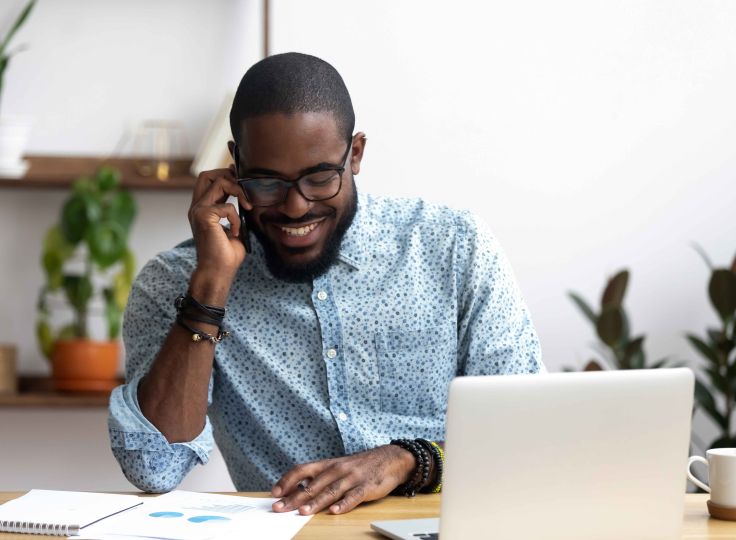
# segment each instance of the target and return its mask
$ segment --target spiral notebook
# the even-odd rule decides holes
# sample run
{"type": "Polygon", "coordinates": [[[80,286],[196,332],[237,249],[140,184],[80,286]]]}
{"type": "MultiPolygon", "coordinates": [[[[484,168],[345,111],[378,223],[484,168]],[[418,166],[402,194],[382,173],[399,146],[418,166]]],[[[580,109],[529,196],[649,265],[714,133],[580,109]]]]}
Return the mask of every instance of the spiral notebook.
{"type": "Polygon", "coordinates": [[[78,492],[42,490],[35,489],[22,496],[0,505],[0,532],[23,533],[62,536],[78,536],[86,527],[103,519],[142,504],[144,499],[134,495],[124,495],[78,492]]]}

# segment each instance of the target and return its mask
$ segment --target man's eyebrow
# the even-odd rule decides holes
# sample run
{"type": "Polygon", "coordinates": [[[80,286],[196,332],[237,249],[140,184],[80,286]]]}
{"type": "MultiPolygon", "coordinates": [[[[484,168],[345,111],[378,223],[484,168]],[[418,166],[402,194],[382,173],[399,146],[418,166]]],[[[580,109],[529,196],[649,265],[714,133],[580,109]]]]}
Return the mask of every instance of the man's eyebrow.
{"type": "MultiPolygon", "coordinates": [[[[281,172],[265,168],[254,167],[252,168],[248,168],[244,170],[245,175],[252,175],[252,174],[273,176],[284,179],[289,178],[281,172]]],[[[309,173],[332,168],[338,168],[342,166],[340,165],[328,162],[321,162],[321,163],[299,170],[296,176],[300,177],[309,173]]]]}

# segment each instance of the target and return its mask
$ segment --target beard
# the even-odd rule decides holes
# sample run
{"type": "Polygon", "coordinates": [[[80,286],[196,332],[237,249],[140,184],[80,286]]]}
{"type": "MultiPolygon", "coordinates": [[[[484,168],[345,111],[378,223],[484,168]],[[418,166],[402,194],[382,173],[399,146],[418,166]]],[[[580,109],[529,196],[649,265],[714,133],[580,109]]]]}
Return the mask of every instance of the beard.
{"type": "MultiPolygon", "coordinates": [[[[278,279],[293,283],[307,283],[327,272],[337,259],[342,241],[354,218],[357,211],[357,191],[354,179],[352,179],[353,193],[342,217],[337,223],[335,228],[326,240],[323,249],[316,258],[308,262],[299,264],[291,264],[281,258],[273,242],[252,220],[250,216],[246,214],[246,224],[256,237],[263,248],[266,265],[271,274],[278,279]]],[[[281,248],[289,253],[298,254],[304,252],[305,248],[281,248]]],[[[315,215],[310,212],[302,217],[300,221],[307,222],[317,217],[325,217],[315,215]]],[[[294,219],[288,221],[294,224],[294,219]]],[[[332,215],[336,214],[333,208],[332,215]]]]}

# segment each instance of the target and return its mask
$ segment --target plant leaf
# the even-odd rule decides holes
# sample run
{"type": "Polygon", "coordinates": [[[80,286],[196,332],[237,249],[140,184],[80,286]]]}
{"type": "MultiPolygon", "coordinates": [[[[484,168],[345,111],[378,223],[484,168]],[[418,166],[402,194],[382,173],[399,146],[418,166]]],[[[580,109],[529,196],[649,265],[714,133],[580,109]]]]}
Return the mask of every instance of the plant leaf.
{"type": "Polygon", "coordinates": [[[62,209],[61,222],[61,229],[66,240],[72,245],[76,246],[83,238],[88,225],[88,221],[85,200],[80,195],[74,195],[67,200],[62,209]]]}
{"type": "Polygon", "coordinates": [[[717,351],[696,336],[689,333],[686,337],[693,347],[705,357],[716,365],[720,365],[720,359],[717,351]]]}
{"type": "Polygon", "coordinates": [[[728,423],[724,415],[719,412],[716,406],[714,397],[706,385],[696,378],[695,381],[695,399],[697,403],[714,421],[723,430],[728,430],[728,423]]]}
{"type": "Polygon", "coordinates": [[[91,258],[100,268],[104,269],[111,266],[122,259],[126,251],[127,238],[123,229],[120,224],[110,221],[96,223],[98,224],[88,229],[85,239],[89,248],[91,258]]]}
{"type": "Polygon", "coordinates": [[[634,369],[643,369],[645,366],[645,356],[642,349],[645,336],[640,336],[626,343],[623,356],[624,360],[625,368],[634,369]]]}
{"type": "Polygon", "coordinates": [[[17,32],[23,25],[27,19],[34,5],[36,0],[31,0],[26,6],[20,14],[16,20],[0,46],[0,50],[4,50],[7,46],[13,37],[17,32]]]}
{"type": "Polygon", "coordinates": [[[723,321],[730,320],[736,310],[736,275],[729,270],[723,269],[716,269],[712,273],[708,289],[711,302],[723,321]]]}
{"type": "Polygon", "coordinates": [[[581,311],[592,324],[595,325],[597,321],[597,317],[592,309],[586,301],[580,296],[573,292],[568,292],[568,295],[578,307],[581,311]]]}
{"type": "Polygon", "coordinates": [[[704,261],[711,272],[715,268],[711,261],[704,249],[697,243],[693,242],[691,245],[704,261]]]}
{"type": "Polygon", "coordinates": [[[93,287],[90,279],[86,276],[81,276],[65,275],[63,279],[63,285],[66,293],[67,299],[76,311],[86,311],[86,305],[93,295],[93,287]]]}
{"type": "Polygon", "coordinates": [[[722,393],[725,394],[727,393],[728,381],[720,372],[718,369],[712,368],[707,368],[704,370],[708,375],[710,380],[713,386],[722,393]]]}
{"type": "Polygon", "coordinates": [[[601,340],[608,346],[613,348],[621,341],[624,323],[622,311],[619,307],[609,307],[604,309],[597,321],[596,327],[597,333],[601,340]]]}
{"type": "Polygon", "coordinates": [[[38,343],[44,357],[50,360],[54,344],[54,338],[50,327],[48,323],[45,319],[37,320],[36,329],[36,334],[38,343]]]}
{"type": "Polygon", "coordinates": [[[116,169],[108,166],[104,166],[99,168],[96,174],[96,182],[99,187],[100,191],[104,192],[112,190],[116,188],[120,185],[121,177],[121,173],[116,169]]]}
{"type": "Polygon", "coordinates": [[[131,194],[126,191],[120,191],[111,196],[107,210],[107,219],[118,223],[127,234],[134,220],[137,210],[137,206],[131,194]]]}
{"type": "Polygon", "coordinates": [[[649,368],[652,369],[659,369],[665,367],[681,367],[686,364],[683,362],[678,362],[668,366],[669,357],[665,357],[661,359],[654,362],[649,368]]]}
{"type": "Polygon", "coordinates": [[[606,307],[621,307],[625,294],[629,278],[629,274],[628,270],[623,270],[619,272],[609,280],[603,294],[601,301],[601,305],[604,311],[606,307]]]}
{"type": "Polygon", "coordinates": [[[604,369],[596,360],[592,359],[585,366],[583,370],[583,371],[587,372],[596,371],[604,371],[604,369]]]}

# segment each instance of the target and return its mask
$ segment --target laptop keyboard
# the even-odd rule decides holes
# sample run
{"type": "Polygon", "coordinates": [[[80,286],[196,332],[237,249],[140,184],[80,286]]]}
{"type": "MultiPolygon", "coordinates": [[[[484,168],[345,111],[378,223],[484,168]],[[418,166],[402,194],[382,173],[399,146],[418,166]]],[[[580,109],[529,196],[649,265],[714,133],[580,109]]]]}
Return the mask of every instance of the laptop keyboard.
{"type": "Polygon", "coordinates": [[[438,540],[439,538],[439,533],[416,533],[412,535],[419,540],[438,540]]]}

